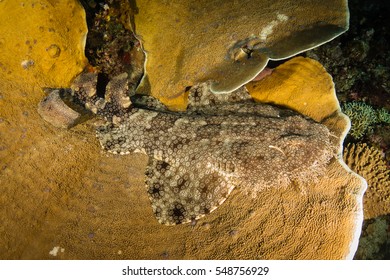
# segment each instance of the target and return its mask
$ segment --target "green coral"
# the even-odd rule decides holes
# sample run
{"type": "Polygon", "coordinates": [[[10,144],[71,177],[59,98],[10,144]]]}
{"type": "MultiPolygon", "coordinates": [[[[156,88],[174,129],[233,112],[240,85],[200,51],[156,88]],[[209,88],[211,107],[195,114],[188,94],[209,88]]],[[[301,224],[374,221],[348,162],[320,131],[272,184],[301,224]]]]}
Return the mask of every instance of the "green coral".
{"type": "Polygon", "coordinates": [[[354,102],[345,102],[342,107],[344,113],[350,118],[351,122],[351,128],[349,134],[355,138],[359,139],[364,136],[368,131],[368,133],[372,132],[373,125],[379,123],[385,123],[390,124],[390,115],[388,111],[383,108],[376,110],[373,107],[363,102],[352,101],[354,102]]]}
{"type": "Polygon", "coordinates": [[[354,101],[344,103],[342,107],[343,111],[351,120],[351,129],[348,133],[358,140],[363,137],[367,132],[372,132],[373,124],[383,123],[390,124],[390,115],[388,111],[384,108],[378,109],[376,110],[369,105],[363,102],[354,101]]]}
{"type": "Polygon", "coordinates": [[[384,108],[382,108],[377,110],[377,116],[378,122],[382,122],[385,123],[390,124],[390,113],[384,108]]]}
{"type": "Polygon", "coordinates": [[[348,102],[343,105],[343,112],[350,118],[351,122],[351,128],[349,133],[355,138],[358,139],[362,137],[366,132],[372,130],[372,125],[377,122],[377,114],[375,110],[369,105],[363,102],[348,102]]]}

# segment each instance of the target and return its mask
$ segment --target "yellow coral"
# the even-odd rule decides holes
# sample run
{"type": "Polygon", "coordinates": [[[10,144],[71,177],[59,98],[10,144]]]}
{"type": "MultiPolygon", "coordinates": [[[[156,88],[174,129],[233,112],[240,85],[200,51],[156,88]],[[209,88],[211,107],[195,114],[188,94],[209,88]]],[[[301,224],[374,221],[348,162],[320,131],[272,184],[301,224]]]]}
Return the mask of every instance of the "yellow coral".
{"type": "MultiPolygon", "coordinates": [[[[7,234],[0,236],[0,242],[10,249],[0,251],[0,258],[52,258],[47,254],[52,248],[53,240],[61,240],[63,246],[73,247],[70,254],[59,255],[58,258],[113,258],[112,249],[126,247],[116,258],[135,259],[158,258],[162,253],[169,252],[169,257],[175,259],[326,259],[351,258],[361,225],[359,221],[362,184],[360,177],[344,169],[337,160],[331,162],[329,168],[319,182],[301,189],[296,184],[284,189],[274,188],[267,189],[258,198],[251,198],[238,188],[228,200],[215,211],[193,226],[163,227],[155,221],[144,187],[144,169],[147,163],[147,158],[137,154],[126,157],[107,156],[99,152],[99,147],[91,130],[83,126],[74,127],[74,133],[52,128],[44,123],[36,112],[37,99],[17,102],[17,98],[26,88],[13,88],[13,93],[0,100],[0,109],[8,108],[0,125],[0,134],[7,136],[0,138],[0,179],[2,190],[0,205],[8,205],[0,210],[0,215],[4,221],[1,225],[7,234]],[[97,224],[102,229],[99,233],[99,242],[89,242],[88,232],[95,229],[97,224]],[[118,188],[105,188],[114,181],[118,184],[118,188]],[[134,229],[129,236],[128,227],[134,229]],[[24,114],[24,110],[30,115],[27,119],[24,114]]],[[[335,94],[331,82],[330,89],[322,94],[335,94]]],[[[308,71],[307,76],[316,75],[316,71],[308,71]]],[[[5,92],[4,84],[0,83],[0,92],[5,92]]],[[[324,105],[313,109],[321,112],[324,105]]],[[[38,95],[36,86],[31,94],[38,95]]],[[[305,79],[301,79],[299,83],[305,83],[305,79]]]]}
{"type": "Polygon", "coordinates": [[[339,152],[340,156],[342,151],[341,144],[350,126],[349,120],[341,111],[334,88],[332,78],[320,63],[312,59],[300,57],[295,57],[276,68],[270,75],[261,80],[248,83],[246,87],[254,99],[259,102],[274,104],[287,107],[326,125],[331,130],[335,137],[333,141],[339,141],[337,144],[340,148],[339,152]]]}
{"type": "Polygon", "coordinates": [[[334,92],[332,79],[321,64],[315,60],[301,57],[295,57],[275,69],[271,75],[261,80],[248,83],[246,86],[248,90],[257,101],[265,103],[276,103],[287,107],[308,116],[317,121],[320,121],[340,109],[337,99],[334,92]],[[321,110],[318,110],[319,106],[321,106],[321,110]]]}
{"type": "Polygon", "coordinates": [[[350,246],[349,257],[353,256],[354,249],[356,251],[363,215],[361,200],[366,187],[366,182],[355,174],[346,170],[341,158],[343,141],[350,127],[350,122],[347,116],[342,113],[336,95],[332,79],[321,64],[314,60],[301,57],[296,57],[286,62],[273,70],[272,74],[260,80],[247,83],[246,88],[256,101],[287,107],[303,114],[327,126],[331,134],[331,138],[338,150],[334,152],[337,160],[329,164],[327,168],[327,179],[323,179],[316,184],[311,186],[316,194],[327,193],[323,200],[333,204],[327,209],[327,213],[321,212],[328,217],[329,221],[333,222],[339,219],[340,212],[334,212],[334,209],[349,209],[350,217],[344,217],[342,224],[344,236],[347,232],[351,239],[340,242],[339,246],[350,246]],[[349,194],[340,196],[340,192],[349,194]],[[337,196],[339,199],[334,200],[337,196]]]}
{"type": "Polygon", "coordinates": [[[54,0],[28,0],[22,1],[6,0],[0,2],[0,16],[1,20],[0,31],[0,73],[3,79],[14,80],[22,80],[29,85],[37,85],[41,87],[68,87],[72,78],[82,71],[87,62],[84,53],[85,42],[87,31],[84,8],[75,0],[58,1],[54,0]]]}
{"type": "Polygon", "coordinates": [[[174,100],[185,92],[186,88],[208,80],[212,80],[211,90],[220,93],[234,90],[251,80],[264,68],[269,59],[274,60],[283,59],[327,42],[348,29],[348,8],[346,0],[306,0],[294,1],[272,0],[243,0],[239,1],[227,0],[179,0],[165,1],[141,0],[137,2],[137,13],[134,17],[136,33],[142,41],[147,57],[145,69],[147,73],[137,91],[144,93],[150,93],[172,108],[183,109],[183,100],[174,100]]]}
{"type": "Polygon", "coordinates": [[[380,150],[374,147],[371,147],[364,143],[352,144],[350,142],[344,150],[344,160],[351,169],[366,179],[368,183],[368,188],[364,196],[364,218],[367,219],[375,218],[381,215],[385,215],[390,213],[390,170],[387,168],[386,163],[380,150]]]}

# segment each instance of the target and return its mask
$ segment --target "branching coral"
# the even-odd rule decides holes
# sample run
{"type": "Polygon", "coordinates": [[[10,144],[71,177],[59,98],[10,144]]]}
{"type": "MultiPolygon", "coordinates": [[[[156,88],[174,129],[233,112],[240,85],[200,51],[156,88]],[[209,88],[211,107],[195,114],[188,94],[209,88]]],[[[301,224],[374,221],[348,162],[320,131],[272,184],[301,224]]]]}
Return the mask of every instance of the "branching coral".
{"type": "Polygon", "coordinates": [[[350,118],[352,127],[351,125],[350,135],[357,139],[361,138],[367,133],[371,133],[373,124],[382,123],[390,123],[390,115],[387,110],[383,108],[376,110],[369,105],[363,102],[353,101],[355,102],[348,102],[343,104],[342,108],[344,113],[350,118]]]}
{"type": "Polygon", "coordinates": [[[378,122],[381,122],[385,123],[390,124],[390,113],[384,108],[382,108],[377,110],[377,114],[378,122]]]}
{"type": "Polygon", "coordinates": [[[348,115],[351,120],[351,129],[349,133],[356,139],[360,139],[366,132],[371,130],[373,125],[376,121],[376,113],[374,109],[370,106],[363,102],[348,102],[343,105],[343,112],[348,115]]]}

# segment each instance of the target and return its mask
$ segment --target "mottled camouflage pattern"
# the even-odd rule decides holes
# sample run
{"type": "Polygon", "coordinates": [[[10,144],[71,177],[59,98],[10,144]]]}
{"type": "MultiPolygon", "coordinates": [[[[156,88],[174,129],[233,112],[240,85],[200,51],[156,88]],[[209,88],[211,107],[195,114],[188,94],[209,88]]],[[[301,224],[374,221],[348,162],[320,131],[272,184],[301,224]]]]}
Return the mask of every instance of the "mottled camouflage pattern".
{"type": "Polygon", "coordinates": [[[146,186],[155,216],[160,223],[170,225],[193,221],[211,212],[224,202],[235,187],[239,187],[249,195],[255,196],[260,191],[266,188],[283,188],[295,184],[304,184],[315,179],[322,174],[327,163],[333,155],[333,148],[330,143],[328,130],[325,126],[290,110],[253,102],[244,87],[230,94],[214,94],[210,93],[208,84],[202,84],[191,89],[187,112],[175,112],[169,111],[155,99],[147,96],[130,96],[127,92],[126,74],[116,77],[108,84],[105,99],[96,95],[96,76],[89,74],[75,81],[74,93],[89,109],[105,118],[105,124],[97,128],[97,136],[104,150],[116,154],[126,154],[140,151],[150,156],[146,172],[146,186]]]}

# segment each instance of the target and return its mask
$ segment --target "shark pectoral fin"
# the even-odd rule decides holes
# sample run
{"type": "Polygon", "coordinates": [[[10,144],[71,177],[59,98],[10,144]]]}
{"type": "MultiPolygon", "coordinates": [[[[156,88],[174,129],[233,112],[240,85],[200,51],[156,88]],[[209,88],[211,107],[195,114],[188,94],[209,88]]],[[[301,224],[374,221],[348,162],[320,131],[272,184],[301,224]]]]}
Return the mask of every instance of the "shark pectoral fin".
{"type": "Polygon", "coordinates": [[[157,219],[161,224],[172,225],[190,222],[200,218],[216,209],[219,205],[223,203],[229,195],[234,187],[225,176],[221,175],[218,171],[214,171],[202,168],[197,168],[193,166],[186,168],[182,166],[173,166],[167,162],[153,158],[151,158],[148,164],[146,174],[146,185],[148,194],[152,205],[153,211],[157,219]]]}

